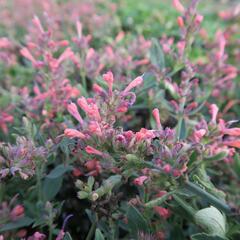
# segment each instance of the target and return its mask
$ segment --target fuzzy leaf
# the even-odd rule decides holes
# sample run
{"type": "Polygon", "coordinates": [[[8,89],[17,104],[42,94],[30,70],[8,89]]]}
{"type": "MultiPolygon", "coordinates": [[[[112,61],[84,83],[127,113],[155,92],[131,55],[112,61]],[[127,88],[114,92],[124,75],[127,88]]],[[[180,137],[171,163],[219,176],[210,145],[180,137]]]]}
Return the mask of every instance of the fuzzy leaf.
{"type": "Polygon", "coordinates": [[[32,219],[28,217],[24,217],[20,219],[14,222],[14,221],[10,223],[8,223],[6,224],[1,227],[0,228],[0,232],[2,232],[14,230],[19,228],[26,227],[32,224],[33,223],[33,219],[32,219]]]}
{"type": "Polygon", "coordinates": [[[152,207],[161,205],[162,203],[168,199],[171,194],[172,196],[172,192],[168,193],[164,195],[163,196],[148,202],[144,205],[147,207],[152,207]]]}
{"type": "Polygon", "coordinates": [[[89,193],[88,193],[84,191],[79,191],[78,194],[78,198],[81,199],[85,199],[89,197],[89,193]]]}
{"type": "Polygon", "coordinates": [[[204,160],[209,161],[217,161],[222,160],[229,154],[225,151],[221,152],[220,152],[213,156],[209,157],[205,157],[204,160]]]}
{"type": "Polygon", "coordinates": [[[140,231],[147,232],[149,232],[149,226],[147,221],[141,213],[133,206],[129,206],[127,213],[127,216],[129,228],[133,233],[136,233],[140,231]]]}
{"type": "Polygon", "coordinates": [[[203,233],[199,233],[201,234],[196,234],[191,236],[191,240],[227,240],[229,239],[225,238],[218,236],[214,235],[210,235],[203,233]]]}
{"type": "Polygon", "coordinates": [[[57,178],[45,178],[43,185],[43,192],[45,200],[49,200],[48,201],[54,198],[57,194],[61,188],[63,180],[63,176],[61,176],[57,178]]]}
{"type": "Polygon", "coordinates": [[[71,166],[65,166],[64,164],[60,164],[62,165],[59,165],[50,172],[46,177],[47,178],[58,178],[63,175],[67,172],[72,170],[74,168],[71,166]]]}
{"type": "Polygon", "coordinates": [[[95,240],[105,240],[105,239],[101,231],[99,231],[101,230],[97,228],[95,232],[95,240]]]}
{"type": "Polygon", "coordinates": [[[198,226],[199,226],[208,233],[223,237],[225,236],[226,230],[226,220],[224,215],[216,208],[212,206],[211,207],[205,208],[198,211],[194,216],[195,221],[198,226]]]}
{"type": "Polygon", "coordinates": [[[165,63],[164,54],[162,49],[157,39],[152,39],[152,46],[150,50],[150,59],[152,64],[160,70],[163,70],[165,67],[165,63]]]}
{"type": "Polygon", "coordinates": [[[238,153],[236,153],[234,157],[234,170],[238,175],[240,178],[240,158],[238,153]]]}
{"type": "Polygon", "coordinates": [[[64,236],[63,240],[72,240],[72,238],[69,232],[66,232],[64,236]]]}
{"type": "Polygon", "coordinates": [[[182,119],[182,121],[179,121],[177,128],[179,139],[185,139],[187,135],[187,131],[185,119],[182,119]]]}

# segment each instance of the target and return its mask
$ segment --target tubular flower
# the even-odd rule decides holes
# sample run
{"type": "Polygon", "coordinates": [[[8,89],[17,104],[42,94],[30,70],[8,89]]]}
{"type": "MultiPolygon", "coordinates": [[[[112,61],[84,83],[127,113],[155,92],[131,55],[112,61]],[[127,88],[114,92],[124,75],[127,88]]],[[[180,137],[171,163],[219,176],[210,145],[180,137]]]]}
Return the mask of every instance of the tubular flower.
{"type": "Polygon", "coordinates": [[[79,131],[74,129],[71,129],[67,128],[66,130],[65,128],[64,134],[66,137],[71,138],[76,138],[74,137],[84,139],[85,137],[85,135],[79,131]]]}
{"type": "Polygon", "coordinates": [[[205,129],[201,129],[199,130],[195,130],[193,134],[194,141],[198,142],[199,143],[202,138],[206,133],[206,130],[205,129]]]}
{"type": "Polygon", "coordinates": [[[21,55],[22,55],[27,59],[32,62],[32,63],[35,67],[37,65],[37,61],[35,59],[32,55],[27,48],[24,48],[20,50],[21,55]]]}
{"type": "Polygon", "coordinates": [[[156,107],[152,112],[154,118],[157,126],[157,129],[161,130],[162,128],[162,126],[160,120],[160,116],[159,111],[156,107]]]}
{"type": "Polygon", "coordinates": [[[67,108],[69,113],[77,120],[78,120],[78,121],[81,125],[83,124],[83,120],[81,116],[78,111],[77,106],[76,104],[71,102],[71,103],[68,104],[67,108]]]}
{"type": "Polygon", "coordinates": [[[138,142],[143,140],[150,139],[154,138],[155,136],[152,130],[148,130],[144,128],[140,128],[142,129],[140,131],[136,133],[136,141],[138,142]]]}
{"type": "Polygon", "coordinates": [[[97,155],[102,156],[103,156],[103,153],[100,151],[90,146],[86,146],[85,149],[85,151],[89,154],[97,155]]]}
{"type": "Polygon", "coordinates": [[[33,16],[35,17],[32,19],[33,24],[38,28],[42,35],[44,32],[44,30],[40,21],[38,17],[37,16],[33,16]]]}
{"type": "Polygon", "coordinates": [[[143,80],[144,79],[140,76],[138,77],[131,82],[125,89],[123,92],[123,93],[127,93],[132,89],[142,84],[143,80]]]}
{"type": "Polygon", "coordinates": [[[112,93],[112,89],[114,78],[112,72],[108,71],[110,72],[107,72],[107,73],[103,75],[103,78],[108,85],[109,90],[109,94],[111,97],[112,93]]]}
{"type": "Polygon", "coordinates": [[[161,216],[161,217],[165,219],[169,218],[171,214],[169,210],[165,208],[159,206],[155,206],[154,209],[155,212],[161,216]]]}
{"type": "Polygon", "coordinates": [[[230,136],[240,136],[240,128],[226,128],[225,123],[223,119],[220,119],[219,122],[219,127],[222,133],[222,134],[226,134],[230,136]]]}
{"type": "Polygon", "coordinates": [[[139,177],[134,179],[133,183],[138,186],[142,186],[144,183],[148,178],[147,176],[141,176],[139,177]]]}
{"type": "Polygon", "coordinates": [[[90,118],[97,121],[101,121],[101,117],[99,111],[99,110],[96,104],[92,102],[92,103],[89,104],[86,99],[85,97],[82,97],[77,100],[78,105],[83,109],[88,116],[90,118]]]}
{"type": "Polygon", "coordinates": [[[185,10],[184,6],[183,6],[179,0],[173,0],[172,3],[175,9],[181,13],[183,13],[185,10]]]}
{"type": "Polygon", "coordinates": [[[211,104],[209,108],[209,109],[211,116],[211,122],[210,120],[211,123],[216,124],[216,123],[217,116],[219,109],[216,104],[211,104]]]}

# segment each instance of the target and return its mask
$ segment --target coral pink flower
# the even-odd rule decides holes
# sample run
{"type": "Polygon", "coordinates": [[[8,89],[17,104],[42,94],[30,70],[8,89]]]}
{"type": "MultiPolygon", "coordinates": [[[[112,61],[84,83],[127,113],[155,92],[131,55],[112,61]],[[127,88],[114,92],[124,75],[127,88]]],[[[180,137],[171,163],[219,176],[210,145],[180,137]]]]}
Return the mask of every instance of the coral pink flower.
{"type": "Polygon", "coordinates": [[[156,197],[160,198],[161,197],[165,195],[166,193],[167,195],[167,191],[163,190],[159,191],[156,195],[156,197]]]}
{"type": "Polygon", "coordinates": [[[97,84],[95,82],[93,85],[93,90],[94,92],[99,94],[104,93],[104,89],[97,84]]]}
{"type": "Polygon", "coordinates": [[[144,128],[140,128],[142,129],[138,132],[137,132],[135,136],[136,136],[136,141],[138,142],[143,140],[150,139],[154,138],[155,136],[152,130],[148,130],[144,128]]]}
{"type": "Polygon", "coordinates": [[[147,65],[150,61],[148,61],[150,60],[145,58],[137,61],[134,61],[134,65],[137,66],[147,65]]]}
{"type": "Polygon", "coordinates": [[[124,137],[128,140],[126,141],[131,141],[134,136],[134,135],[133,131],[129,130],[123,133],[124,137]]]}
{"type": "Polygon", "coordinates": [[[13,116],[5,112],[0,112],[0,127],[5,134],[9,133],[8,132],[7,122],[8,123],[13,123],[14,119],[13,116]]]}
{"type": "Polygon", "coordinates": [[[140,76],[138,77],[131,82],[125,89],[123,92],[123,93],[127,93],[132,89],[142,84],[143,80],[144,79],[140,76]]]}
{"type": "Polygon", "coordinates": [[[163,171],[166,173],[170,173],[172,169],[171,165],[170,164],[166,164],[165,166],[164,164],[163,171]]]}
{"type": "Polygon", "coordinates": [[[177,169],[174,169],[173,171],[173,175],[174,177],[178,177],[181,176],[181,171],[177,169]]]}
{"type": "MultiPolygon", "coordinates": [[[[22,238],[26,237],[27,233],[27,230],[26,229],[23,229],[19,230],[16,234],[17,237],[22,239],[22,238]]],[[[1,237],[0,239],[1,240],[1,237]]]]}
{"type": "Polygon", "coordinates": [[[89,61],[94,55],[95,54],[95,50],[92,48],[90,48],[87,53],[86,57],[86,61],[89,61]]]}
{"type": "Polygon", "coordinates": [[[196,108],[198,105],[196,102],[193,102],[191,103],[186,107],[185,112],[189,112],[196,108]]]}
{"type": "Polygon", "coordinates": [[[193,133],[194,140],[199,143],[202,138],[206,133],[206,130],[205,129],[201,129],[199,130],[195,130],[193,133]]]}
{"type": "Polygon", "coordinates": [[[63,240],[64,239],[65,231],[62,229],[61,229],[58,234],[56,240],[63,240]]]}
{"type": "Polygon", "coordinates": [[[11,43],[7,38],[3,37],[4,38],[0,38],[0,48],[10,48],[12,44],[11,43]]]}
{"type": "Polygon", "coordinates": [[[184,26],[184,21],[182,17],[180,15],[177,19],[178,26],[181,28],[185,27],[184,26]]]}
{"type": "Polygon", "coordinates": [[[90,160],[85,163],[85,166],[89,172],[89,175],[94,176],[96,176],[101,172],[102,168],[100,164],[100,162],[95,159],[91,160],[90,160]]]}
{"type": "Polygon", "coordinates": [[[31,61],[34,66],[37,66],[37,62],[33,56],[32,55],[27,48],[24,48],[20,50],[21,55],[22,55],[30,61],[31,61]]]}
{"type": "Polygon", "coordinates": [[[211,121],[209,122],[216,124],[217,115],[219,110],[216,104],[211,104],[209,108],[209,109],[211,116],[211,121]]]}
{"type": "Polygon", "coordinates": [[[18,218],[23,217],[24,213],[24,207],[21,205],[16,205],[12,211],[11,212],[11,216],[14,220],[18,218]]]}
{"type": "Polygon", "coordinates": [[[203,21],[204,17],[201,15],[197,15],[194,20],[194,23],[197,25],[201,25],[199,24],[203,21]]]}
{"type": "Polygon", "coordinates": [[[103,153],[100,151],[90,146],[86,146],[85,149],[85,151],[89,154],[97,155],[102,156],[103,156],[103,153]]]}
{"type": "Polygon", "coordinates": [[[85,97],[82,97],[77,100],[78,105],[83,109],[88,116],[88,117],[98,121],[101,121],[101,117],[99,111],[99,110],[96,104],[93,103],[93,102],[89,104],[86,99],[85,97]]]}
{"type": "Polygon", "coordinates": [[[183,56],[186,44],[186,42],[182,40],[183,41],[180,41],[177,43],[178,53],[180,56],[183,56]]]}
{"type": "Polygon", "coordinates": [[[226,134],[232,136],[240,136],[240,128],[226,128],[225,123],[223,119],[219,119],[219,127],[222,133],[222,134],[226,134]]]}
{"type": "Polygon", "coordinates": [[[219,46],[219,50],[216,54],[216,58],[219,60],[223,58],[226,44],[226,40],[223,33],[220,31],[219,30],[216,34],[216,37],[218,41],[219,46]]]}
{"type": "Polygon", "coordinates": [[[122,31],[120,31],[116,37],[115,40],[116,42],[120,42],[125,36],[125,33],[122,31]]]}
{"type": "Polygon", "coordinates": [[[90,132],[99,136],[102,136],[102,131],[98,123],[99,122],[93,121],[91,121],[88,126],[88,128],[90,132]]]}
{"type": "Polygon", "coordinates": [[[56,63],[56,68],[64,61],[68,59],[71,59],[74,54],[70,47],[69,47],[67,48],[66,48],[64,52],[61,54],[56,63]]]}
{"type": "Polygon", "coordinates": [[[77,20],[76,25],[78,37],[80,40],[82,36],[82,25],[79,20],[78,22],[77,20]]]}
{"type": "Polygon", "coordinates": [[[35,15],[32,21],[34,25],[38,28],[42,35],[44,32],[44,30],[40,21],[38,17],[36,16],[35,15]]]}
{"type": "Polygon", "coordinates": [[[141,176],[139,177],[134,179],[133,183],[138,186],[142,186],[143,184],[148,178],[147,176],[141,176]]]}
{"type": "Polygon", "coordinates": [[[72,174],[74,177],[78,177],[83,175],[83,173],[81,172],[82,171],[77,168],[74,168],[72,172],[72,174]]]}
{"type": "Polygon", "coordinates": [[[46,235],[39,232],[35,232],[33,235],[28,238],[28,240],[42,240],[46,239],[46,235]]]}
{"type": "Polygon", "coordinates": [[[222,142],[225,143],[223,144],[231,147],[240,148],[240,140],[230,140],[222,142]]]}
{"type": "Polygon", "coordinates": [[[78,120],[78,121],[81,125],[83,124],[83,120],[81,116],[78,111],[77,106],[76,104],[71,102],[71,103],[68,104],[67,108],[69,113],[77,120],[78,120]]]}
{"type": "Polygon", "coordinates": [[[112,93],[112,89],[114,78],[112,72],[108,71],[110,72],[108,72],[105,74],[103,74],[103,78],[108,85],[109,90],[109,94],[111,97],[112,93]]]}
{"type": "Polygon", "coordinates": [[[171,216],[171,212],[167,209],[159,206],[155,206],[154,209],[154,211],[158,214],[163,218],[166,219],[170,217],[171,216]]]}
{"type": "Polygon", "coordinates": [[[160,116],[159,111],[156,107],[152,112],[154,118],[157,126],[157,129],[161,130],[162,128],[162,126],[160,120],[160,116]]]}
{"type": "Polygon", "coordinates": [[[66,137],[71,138],[76,138],[74,137],[84,139],[85,137],[85,135],[79,131],[74,129],[71,129],[67,128],[66,130],[65,128],[64,134],[66,137]]]}
{"type": "Polygon", "coordinates": [[[183,13],[185,10],[184,6],[183,6],[179,0],[173,0],[172,3],[175,9],[181,13],[183,13]]]}

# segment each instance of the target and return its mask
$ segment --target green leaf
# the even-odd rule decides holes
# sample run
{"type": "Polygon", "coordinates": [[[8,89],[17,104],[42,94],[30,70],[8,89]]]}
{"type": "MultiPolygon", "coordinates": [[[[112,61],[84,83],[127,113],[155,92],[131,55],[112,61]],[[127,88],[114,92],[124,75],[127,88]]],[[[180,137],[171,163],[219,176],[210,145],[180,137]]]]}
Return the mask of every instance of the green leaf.
{"type": "Polygon", "coordinates": [[[219,152],[219,153],[213,156],[209,157],[205,157],[204,160],[209,161],[218,161],[222,160],[228,155],[227,151],[222,151],[224,152],[219,152]]]}
{"type": "Polygon", "coordinates": [[[28,217],[24,217],[14,222],[9,223],[4,225],[1,227],[0,228],[0,233],[6,231],[14,230],[19,228],[26,227],[32,224],[33,223],[33,219],[32,219],[28,217]]]}
{"type": "Polygon", "coordinates": [[[188,204],[190,203],[188,203],[181,197],[179,195],[173,194],[173,197],[176,202],[183,208],[181,209],[184,209],[189,216],[189,217],[193,218],[195,213],[196,213],[195,209],[188,204]]]}
{"type": "Polygon", "coordinates": [[[58,178],[63,175],[67,172],[72,170],[74,168],[71,166],[65,166],[64,164],[60,164],[62,165],[59,165],[50,172],[46,177],[47,178],[58,178]]]}
{"type": "Polygon", "coordinates": [[[191,240],[227,240],[227,238],[219,237],[221,236],[210,235],[203,233],[198,233],[200,234],[196,234],[191,236],[191,240]]]}
{"type": "Polygon", "coordinates": [[[216,197],[211,194],[207,192],[198,185],[194,183],[187,181],[185,184],[186,189],[200,197],[204,199],[208,202],[212,204],[214,206],[222,211],[227,214],[230,214],[231,212],[231,208],[221,199],[216,198],[216,197]]]}
{"type": "Polygon", "coordinates": [[[180,119],[180,120],[177,127],[179,128],[177,129],[178,133],[179,139],[185,139],[187,135],[187,131],[185,119],[180,119]]]}
{"type": "Polygon", "coordinates": [[[157,39],[152,39],[152,45],[150,51],[150,60],[152,64],[160,70],[163,70],[165,67],[165,60],[163,51],[157,39]]]}
{"type": "Polygon", "coordinates": [[[226,219],[224,215],[216,208],[212,206],[210,207],[204,208],[196,212],[195,216],[194,217],[195,223],[199,226],[206,232],[212,235],[216,235],[218,236],[225,237],[226,231],[226,219]]]}
{"type": "Polygon", "coordinates": [[[237,152],[234,156],[234,170],[238,175],[240,178],[240,157],[238,153],[237,152]]]}
{"type": "Polygon", "coordinates": [[[148,202],[144,205],[147,207],[152,207],[161,205],[164,201],[166,201],[169,197],[170,195],[171,197],[172,193],[171,191],[170,193],[168,193],[164,195],[163,196],[148,202]]]}
{"type": "Polygon", "coordinates": [[[66,232],[64,236],[63,240],[72,240],[72,238],[69,232],[66,232]]]}
{"type": "Polygon", "coordinates": [[[170,233],[169,239],[180,240],[186,239],[185,238],[183,233],[183,229],[179,226],[178,225],[174,226],[170,233]]]}
{"type": "Polygon", "coordinates": [[[53,199],[57,194],[61,188],[63,180],[63,176],[59,176],[61,177],[53,178],[45,178],[44,182],[43,183],[43,191],[44,199],[49,201],[53,199]]]}
{"type": "Polygon", "coordinates": [[[98,227],[95,232],[95,240],[105,240],[105,239],[102,233],[98,227]]]}
{"type": "Polygon", "coordinates": [[[90,176],[89,178],[88,176],[88,186],[90,190],[91,192],[94,184],[95,179],[94,178],[94,177],[90,176]]]}
{"type": "Polygon", "coordinates": [[[85,199],[89,197],[89,193],[88,193],[84,191],[79,191],[78,194],[77,194],[79,199],[85,199]]]}
{"type": "Polygon", "coordinates": [[[131,205],[132,206],[129,206],[127,213],[128,225],[131,232],[136,233],[140,231],[147,232],[149,232],[149,226],[147,221],[141,213],[135,207],[131,205]]]}

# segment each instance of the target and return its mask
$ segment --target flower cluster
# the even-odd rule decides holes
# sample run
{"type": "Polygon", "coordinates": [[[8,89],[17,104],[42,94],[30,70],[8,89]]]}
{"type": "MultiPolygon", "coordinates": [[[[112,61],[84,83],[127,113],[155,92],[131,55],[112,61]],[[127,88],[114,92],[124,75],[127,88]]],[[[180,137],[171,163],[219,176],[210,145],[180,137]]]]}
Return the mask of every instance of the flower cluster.
{"type": "Polygon", "coordinates": [[[33,142],[23,137],[18,137],[16,141],[16,145],[12,145],[8,144],[7,145],[3,144],[0,145],[0,154],[1,152],[0,159],[1,166],[0,175],[0,179],[4,178],[9,175],[15,176],[14,175],[18,174],[21,178],[26,179],[34,175],[36,167],[39,161],[44,161],[46,156],[46,149],[43,147],[36,147],[33,142]]]}
{"type": "MultiPolygon", "coordinates": [[[[130,1],[87,0],[52,1],[16,0],[8,2],[0,0],[0,81],[0,240],[11,239],[42,240],[89,239],[147,239],[151,240],[178,239],[207,239],[232,240],[239,239],[240,130],[239,123],[239,39],[239,6],[230,6],[220,11],[209,2],[206,6],[201,5],[199,0],[191,0],[187,6],[182,0],[165,1],[146,3],[142,0],[137,4],[130,1]],[[197,10],[199,6],[209,14],[203,17],[197,10]],[[219,19],[212,24],[212,19],[219,19]],[[172,10],[167,9],[171,4],[172,10]]],[[[218,7],[226,6],[222,0],[218,7]]]]}

